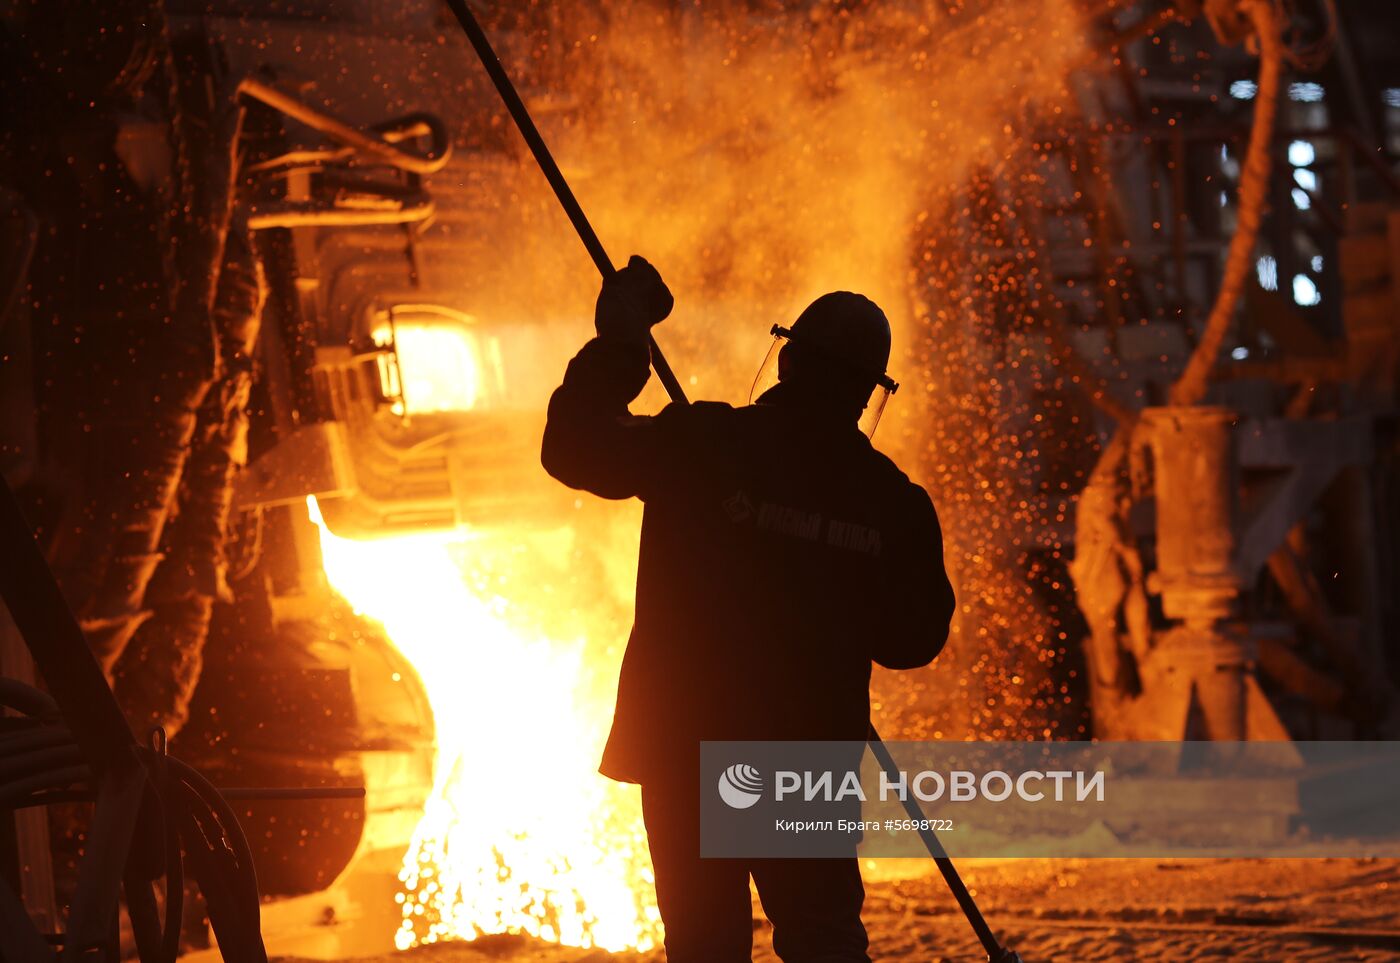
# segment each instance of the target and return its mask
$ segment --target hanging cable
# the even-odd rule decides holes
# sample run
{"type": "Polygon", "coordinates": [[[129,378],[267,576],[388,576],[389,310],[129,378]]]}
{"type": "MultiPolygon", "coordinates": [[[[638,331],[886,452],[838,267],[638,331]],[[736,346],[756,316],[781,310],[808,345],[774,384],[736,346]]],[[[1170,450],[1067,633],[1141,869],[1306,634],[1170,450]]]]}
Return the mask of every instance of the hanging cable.
{"type": "Polygon", "coordinates": [[[1194,405],[1202,399],[1209,387],[1210,376],[1225,337],[1229,330],[1248,275],[1253,265],[1253,254],[1269,186],[1273,131],[1284,55],[1278,13],[1272,0],[1252,0],[1241,5],[1242,12],[1253,25],[1253,35],[1259,43],[1260,65],[1253,123],[1238,188],[1236,229],[1230,243],[1219,290],[1200,339],[1184,370],[1169,392],[1169,403],[1175,405],[1194,405]]]}

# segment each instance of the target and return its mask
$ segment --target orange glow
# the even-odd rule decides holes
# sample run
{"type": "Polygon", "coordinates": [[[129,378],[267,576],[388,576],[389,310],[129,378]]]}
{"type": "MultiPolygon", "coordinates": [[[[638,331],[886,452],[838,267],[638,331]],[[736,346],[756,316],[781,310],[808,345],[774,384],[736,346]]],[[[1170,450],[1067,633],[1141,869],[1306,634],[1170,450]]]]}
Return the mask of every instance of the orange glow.
{"type": "Polygon", "coordinates": [[[659,926],[636,787],[614,784],[595,772],[615,693],[616,664],[596,656],[585,638],[552,638],[513,618],[516,606],[547,597],[549,586],[510,579],[511,599],[483,586],[483,574],[507,547],[467,531],[421,533],[367,541],[344,539],[326,529],[313,497],[307,507],[320,532],[326,577],[360,614],[382,623],[394,643],[419,672],[434,710],[437,742],[435,785],[401,870],[403,920],[395,939],[400,947],[507,932],[524,933],[571,946],[648,949],[659,941],[659,926]]]}
{"type": "MultiPolygon", "coordinates": [[[[642,252],[665,274],[678,308],[657,335],[692,396],[743,403],[774,322],[789,323],[812,297],[835,288],[862,291],[887,309],[899,346],[890,373],[904,385],[877,438],[946,509],[947,554],[952,568],[972,571],[962,589],[981,652],[993,627],[1006,628],[995,664],[1026,676],[1049,655],[1043,613],[1015,594],[1023,581],[1008,561],[983,577],[984,558],[1016,549],[997,497],[1020,473],[986,438],[1002,404],[1005,312],[981,296],[1030,256],[997,238],[979,262],[968,224],[1022,224],[1015,204],[978,193],[995,179],[1016,198],[1039,190],[1014,159],[1030,156],[1040,124],[1070,119],[1066,71],[1082,57],[1080,9],[1068,0],[991,0],[984,4],[875,4],[857,19],[746,18],[730,6],[663,13],[649,3],[619,3],[603,25],[566,17],[549,49],[579,51],[574,121],[551,117],[546,134],[559,158],[587,163],[569,176],[614,259],[642,252]]],[[[648,949],[661,935],[636,789],[609,783],[594,772],[611,712],[635,569],[636,519],[629,520],[630,540],[599,549],[597,529],[529,534],[530,519],[509,518],[508,539],[480,532],[426,533],[358,543],[320,529],[328,579],[360,612],[379,621],[424,679],[438,728],[437,783],[404,865],[400,947],[500,932],[524,932],[569,945],[648,949]],[[609,583],[561,602],[559,586],[584,567],[609,583]]],[[[511,404],[542,412],[564,366],[550,354],[565,344],[537,319],[576,325],[580,345],[598,282],[532,163],[485,171],[483,222],[458,231],[452,269],[460,278],[460,302],[493,317],[531,319],[515,342],[500,337],[512,373],[511,404]]],[[[407,411],[489,408],[501,387],[495,342],[418,340],[413,317],[395,314],[407,411]]],[[[943,662],[947,698],[927,699],[930,681],[903,680],[876,703],[886,717],[923,699],[908,733],[936,735],[1020,718],[1041,694],[1018,686],[1014,703],[982,664],[956,664],[956,648],[943,662]]],[[[632,411],[655,411],[665,403],[654,379],[632,411]]]]}
{"type": "Polygon", "coordinates": [[[437,306],[395,306],[391,324],[388,311],[371,333],[376,345],[393,350],[379,358],[381,390],[385,397],[398,399],[394,405],[397,414],[408,414],[474,410],[499,392],[500,358],[495,340],[476,331],[475,318],[437,306]]]}

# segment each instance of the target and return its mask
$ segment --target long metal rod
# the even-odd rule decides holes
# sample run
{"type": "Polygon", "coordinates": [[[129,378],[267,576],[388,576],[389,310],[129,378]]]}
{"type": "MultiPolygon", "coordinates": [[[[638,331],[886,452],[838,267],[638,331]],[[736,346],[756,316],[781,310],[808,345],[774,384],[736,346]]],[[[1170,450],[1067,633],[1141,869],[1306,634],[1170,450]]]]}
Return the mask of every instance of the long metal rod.
{"type": "MultiPolygon", "coordinates": [[[[602,277],[606,280],[616,272],[614,266],[554,159],[489,41],[465,0],[446,0],[475,50],[526,143],[602,277]]],[[[671,400],[681,404],[689,403],[685,393],[655,340],[649,336],[650,355],[653,368],[671,400]]]]}
{"type": "MultiPolygon", "coordinates": [[[[921,828],[918,832],[924,844],[991,961],[996,962],[1008,958],[1008,953],[995,936],[934,830],[921,828]]],[[[888,748],[872,724],[867,741],[872,752],[886,774],[896,782],[900,779],[900,771],[888,748]]],[[[922,826],[928,818],[911,794],[906,793],[902,802],[907,813],[917,826],[922,826]]]]}
{"type": "MultiPolygon", "coordinates": [[[[464,0],[446,0],[467,36],[565,212],[604,279],[615,273],[615,268],[554,159],[484,32],[464,0]]],[[[991,960],[999,961],[1007,956],[980,912],[952,863],[933,832],[920,833],[949,887],[991,960]]],[[[682,404],[688,403],[685,393],[654,339],[649,338],[652,365],[672,401],[682,404]]],[[[898,774],[893,760],[873,726],[870,733],[870,746],[888,773],[898,774]]],[[[921,820],[925,817],[912,800],[905,800],[912,818],[921,820]]]]}

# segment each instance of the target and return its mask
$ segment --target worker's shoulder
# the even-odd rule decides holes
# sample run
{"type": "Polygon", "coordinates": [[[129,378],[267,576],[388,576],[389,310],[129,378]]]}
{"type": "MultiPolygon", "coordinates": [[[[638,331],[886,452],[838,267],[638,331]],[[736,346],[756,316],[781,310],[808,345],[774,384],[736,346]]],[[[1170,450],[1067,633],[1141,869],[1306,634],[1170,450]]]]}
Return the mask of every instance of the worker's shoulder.
{"type": "Polygon", "coordinates": [[[723,402],[707,401],[695,401],[693,402],[672,402],[663,409],[658,417],[677,423],[700,426],[721,424],[733,419],[740,409],[723,402]]]}
{"type": "Polygon", "coordinates": [[[734,416],[740,409],[723,401],[695,401],[690,407],[695,411],[696,417],[707,418],[725,418],[734,416]]]}
{"type": "Polygon", "coordinates": [[[867,442],[869,471],[882,485],[892,491],[896,491],[915,502],[932,504],[927,490],[921,485],[913,480],[893,459],[867,442]]]}

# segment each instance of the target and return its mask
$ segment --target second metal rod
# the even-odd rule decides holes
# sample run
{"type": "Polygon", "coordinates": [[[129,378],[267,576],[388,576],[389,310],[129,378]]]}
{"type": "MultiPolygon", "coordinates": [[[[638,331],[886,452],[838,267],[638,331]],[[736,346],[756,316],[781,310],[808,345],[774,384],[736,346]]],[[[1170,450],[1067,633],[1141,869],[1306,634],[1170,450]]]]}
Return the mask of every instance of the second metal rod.
{"type": "MultiPolygon", "coordinates": [[[[465,0],[446,0],[468,38],[542,171],[600,273],[605,280],[615,274],[615,268],[554,159],[489,41],[465,0]]],[[[685,405],[688,400],[680,384],[654,339],[648,336],[652,366],[671,400],[685,405]]]]}

